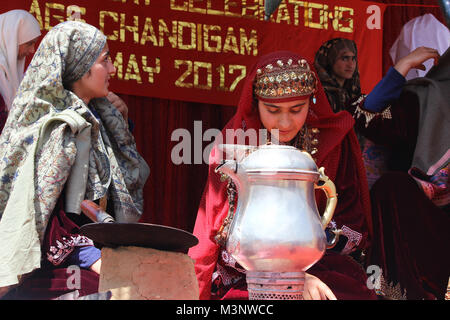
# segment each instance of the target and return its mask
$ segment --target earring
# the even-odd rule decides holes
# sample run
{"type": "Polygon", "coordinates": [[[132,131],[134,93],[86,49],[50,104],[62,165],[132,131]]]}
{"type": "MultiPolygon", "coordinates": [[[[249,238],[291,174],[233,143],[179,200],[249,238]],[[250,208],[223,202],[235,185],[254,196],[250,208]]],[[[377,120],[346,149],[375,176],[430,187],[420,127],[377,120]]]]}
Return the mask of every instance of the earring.
{"type": "Polygon", "coordinates": [[[317,102],[315,95],[316,94],[313,94],[312,99],[312,103],[315,104],[316,104],[316,100],[317,102]]]}

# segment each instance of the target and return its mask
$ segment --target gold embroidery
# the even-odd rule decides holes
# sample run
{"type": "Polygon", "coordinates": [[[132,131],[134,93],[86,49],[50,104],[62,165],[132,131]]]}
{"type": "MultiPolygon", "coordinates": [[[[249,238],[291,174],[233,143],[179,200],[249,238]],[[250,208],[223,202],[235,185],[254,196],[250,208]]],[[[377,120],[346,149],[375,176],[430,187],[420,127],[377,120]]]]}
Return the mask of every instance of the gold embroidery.
{"type": "Polygon", "coordinates": [[[317,80],[315,74],[311,70],[308,63],[305,59],[301,59],[295,62],[291,59],[286,61],[278,60],[275,65],[269,64],[264,67],[257,70],[254,87],[254,93],[259,98],[271,100],[271,99],[275,99],[305,96],[314,93],[316,89],[317,80]]]}
{"type": "Polygon", "coordinates": [[[221,174],[221,181],[228,179],[227,192],[229,207],[228,213],[215,237],[216,243],[223,247],[226,245],[226,241],[228,237],[228,233],[235,213],[235,203],[237,192],[235,184],[231,180],[227,175],[221,174]]]}
{"type": "Polygon", "coordinates": [[[406,291],[406,289],[402,289],[399,282],[395,285],[394,286],[393,282],[388,283],[383,276],[384,275],[381,275],[380,284],[381,285],[380,289],[376,291],[377,295],[383,296],[384,297],[388,299],[397,300],[407,300],[406,291]]]}
{"type": "Polygon", "coordinates": [[[355,110],[354,115],[355,119],[359,119],[359,118],[362,114],[365,118],[365,127],[367,128],[369,124],[375,117],[379,116],[383,119],[392,119],[391,109],[391,105],[387,105],[389,106],[381,112],[372,112],[365,110],[360,107],[360,104],[363,99],[365,99],[366,95],[362,95],[359,99],[352,104],[357,106],[355,110]]]}

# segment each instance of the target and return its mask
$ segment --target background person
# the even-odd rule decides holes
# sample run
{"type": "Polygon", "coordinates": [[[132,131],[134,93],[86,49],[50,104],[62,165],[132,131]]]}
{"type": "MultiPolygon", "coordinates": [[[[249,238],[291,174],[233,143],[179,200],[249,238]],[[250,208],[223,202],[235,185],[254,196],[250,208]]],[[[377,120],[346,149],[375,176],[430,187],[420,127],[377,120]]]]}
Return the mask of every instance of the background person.
{"type": "MultiPolygon", "coordinates": [[[[424,69],[423,63],[428,60],[436,60],[439,55],[436,49],[424,47],[420,47],[399,59],[368,95],[361,93],[358,65],[357,47],[353,40],[341,38],[335,38],[326,42],[320,47],[315,56],[315,67],[318,71],[318,75],[332,107],[335,112],[351,109],[353,103],[363,106],[363,110],[372,110],[378,112],[383,109],[385,113],[379,112],[380,116],[386,118],[390,117],[388,106],[398,98],[406,81],[405,77],[408,72],[416,68],[424,69]]],[[[385,145],[376,144],[373,140],[361,133],[359,127],[355,127],[359,142],[361,146],[368,182],[370,188],[381,175],[389,170],[397,170],[402,164],[391,155],[394,150],[397,154],[404,152],[402,146],[397,146],[393,149],[385,145]]],[[[371,119],[369,114],[367,119],[371,119]]]]}
{"type": "MultiPolygon", "coordinates": [[[[391,116],[388,120],[381,115],[385,110],[367,110],[364,105],[354,103],[348,111],[355,115],[356,125],[360,131],[378,144],[387,145],[395,149],[401,146],[405,152],[395,154],[396,160],[401,163],[401,169],[383,174],[373,187],[371,191],[374,233],[378,235],[374,240],[369,253],[367,263],[380,266],[383,272],[380,293],[390,298],[399,299],[444,299],[450,273],[450,261],[445,253],[449,251],[450,236],[447,230],[450,208],[449,177],[449,143],[450,75],[450,52],[448,48],[437,64],[425,76],[413,79],[405,83],[400,96],[389,108],[391,116]]],[[[422,60],[420,50],[436,57],[434,51],[419,48],[413,51],[410,56],[418,55],[417,59],[408,59],[412,65],[399,69],[403,76],[407,75],[407,70],[420,64],[422,60]]]]}
{"type": "Polygon", "coordinates": [[[12,10],[0,15],[0,133],[3,127],[17,90],[23,77],[26,57],[32,55],[34,51],[36,43],[41,35],[39,23],[30,13],[24,10],[12,10]]]}

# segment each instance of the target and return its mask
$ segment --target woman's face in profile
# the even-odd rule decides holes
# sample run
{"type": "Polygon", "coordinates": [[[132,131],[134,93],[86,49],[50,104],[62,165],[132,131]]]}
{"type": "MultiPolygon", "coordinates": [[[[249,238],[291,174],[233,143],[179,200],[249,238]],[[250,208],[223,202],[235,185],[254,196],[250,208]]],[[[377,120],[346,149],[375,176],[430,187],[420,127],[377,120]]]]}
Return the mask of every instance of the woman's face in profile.
{"type": "Polygon", "coordinates": [[[108,46],[106,43],[105,46],[97,59],[94,63],[91,68],[80,80],[76,81],[74,85],[75,93],[86,102],[90,101],[91,99],[96,98],[104,97],[108,95],[109,80],[111,76],[115,74],[116,70],[111,60],[108,46]]]}
{"type": "Polygon", "coordinates": [[[281,142],[289,142],[294,138],[303,126],[306,120],[308,113],[310,101],[309,96],[306,96],[293,101],[276,103],[271,103],[258,100],[258,108],[261,122],[266,129],[272,134],[277,135],[273,130],[278,129],[279,138],[277,139],[281,142]]]}
{"type": "Polygon", "coordinates": [[[36,38],[29,41],[25,43],[19,45],[18,50],[18,54],[17,59],[20,60],[25,58],[30,55],[34,54],[35,50],[35,46],[39,37],[36,37],[36,38]]]}

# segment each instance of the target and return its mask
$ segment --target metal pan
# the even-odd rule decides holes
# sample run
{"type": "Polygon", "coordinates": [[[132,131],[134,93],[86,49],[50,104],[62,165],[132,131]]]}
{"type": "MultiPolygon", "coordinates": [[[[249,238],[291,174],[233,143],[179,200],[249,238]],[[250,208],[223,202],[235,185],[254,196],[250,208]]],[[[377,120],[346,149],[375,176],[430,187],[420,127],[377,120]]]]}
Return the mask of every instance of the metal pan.
{"type": "Polygon", "coordinates": [[[194,246],[198,243],[198,239],[192,234],[183,230],[171,227],[161,225],[141,223],[92,223],[83,225],[80,229],[80,232],[94,241],[98,247],[104,247],[133,246],[144,247],[167,251],[171,251],[187,253],[188,249],[194,246]]]}

